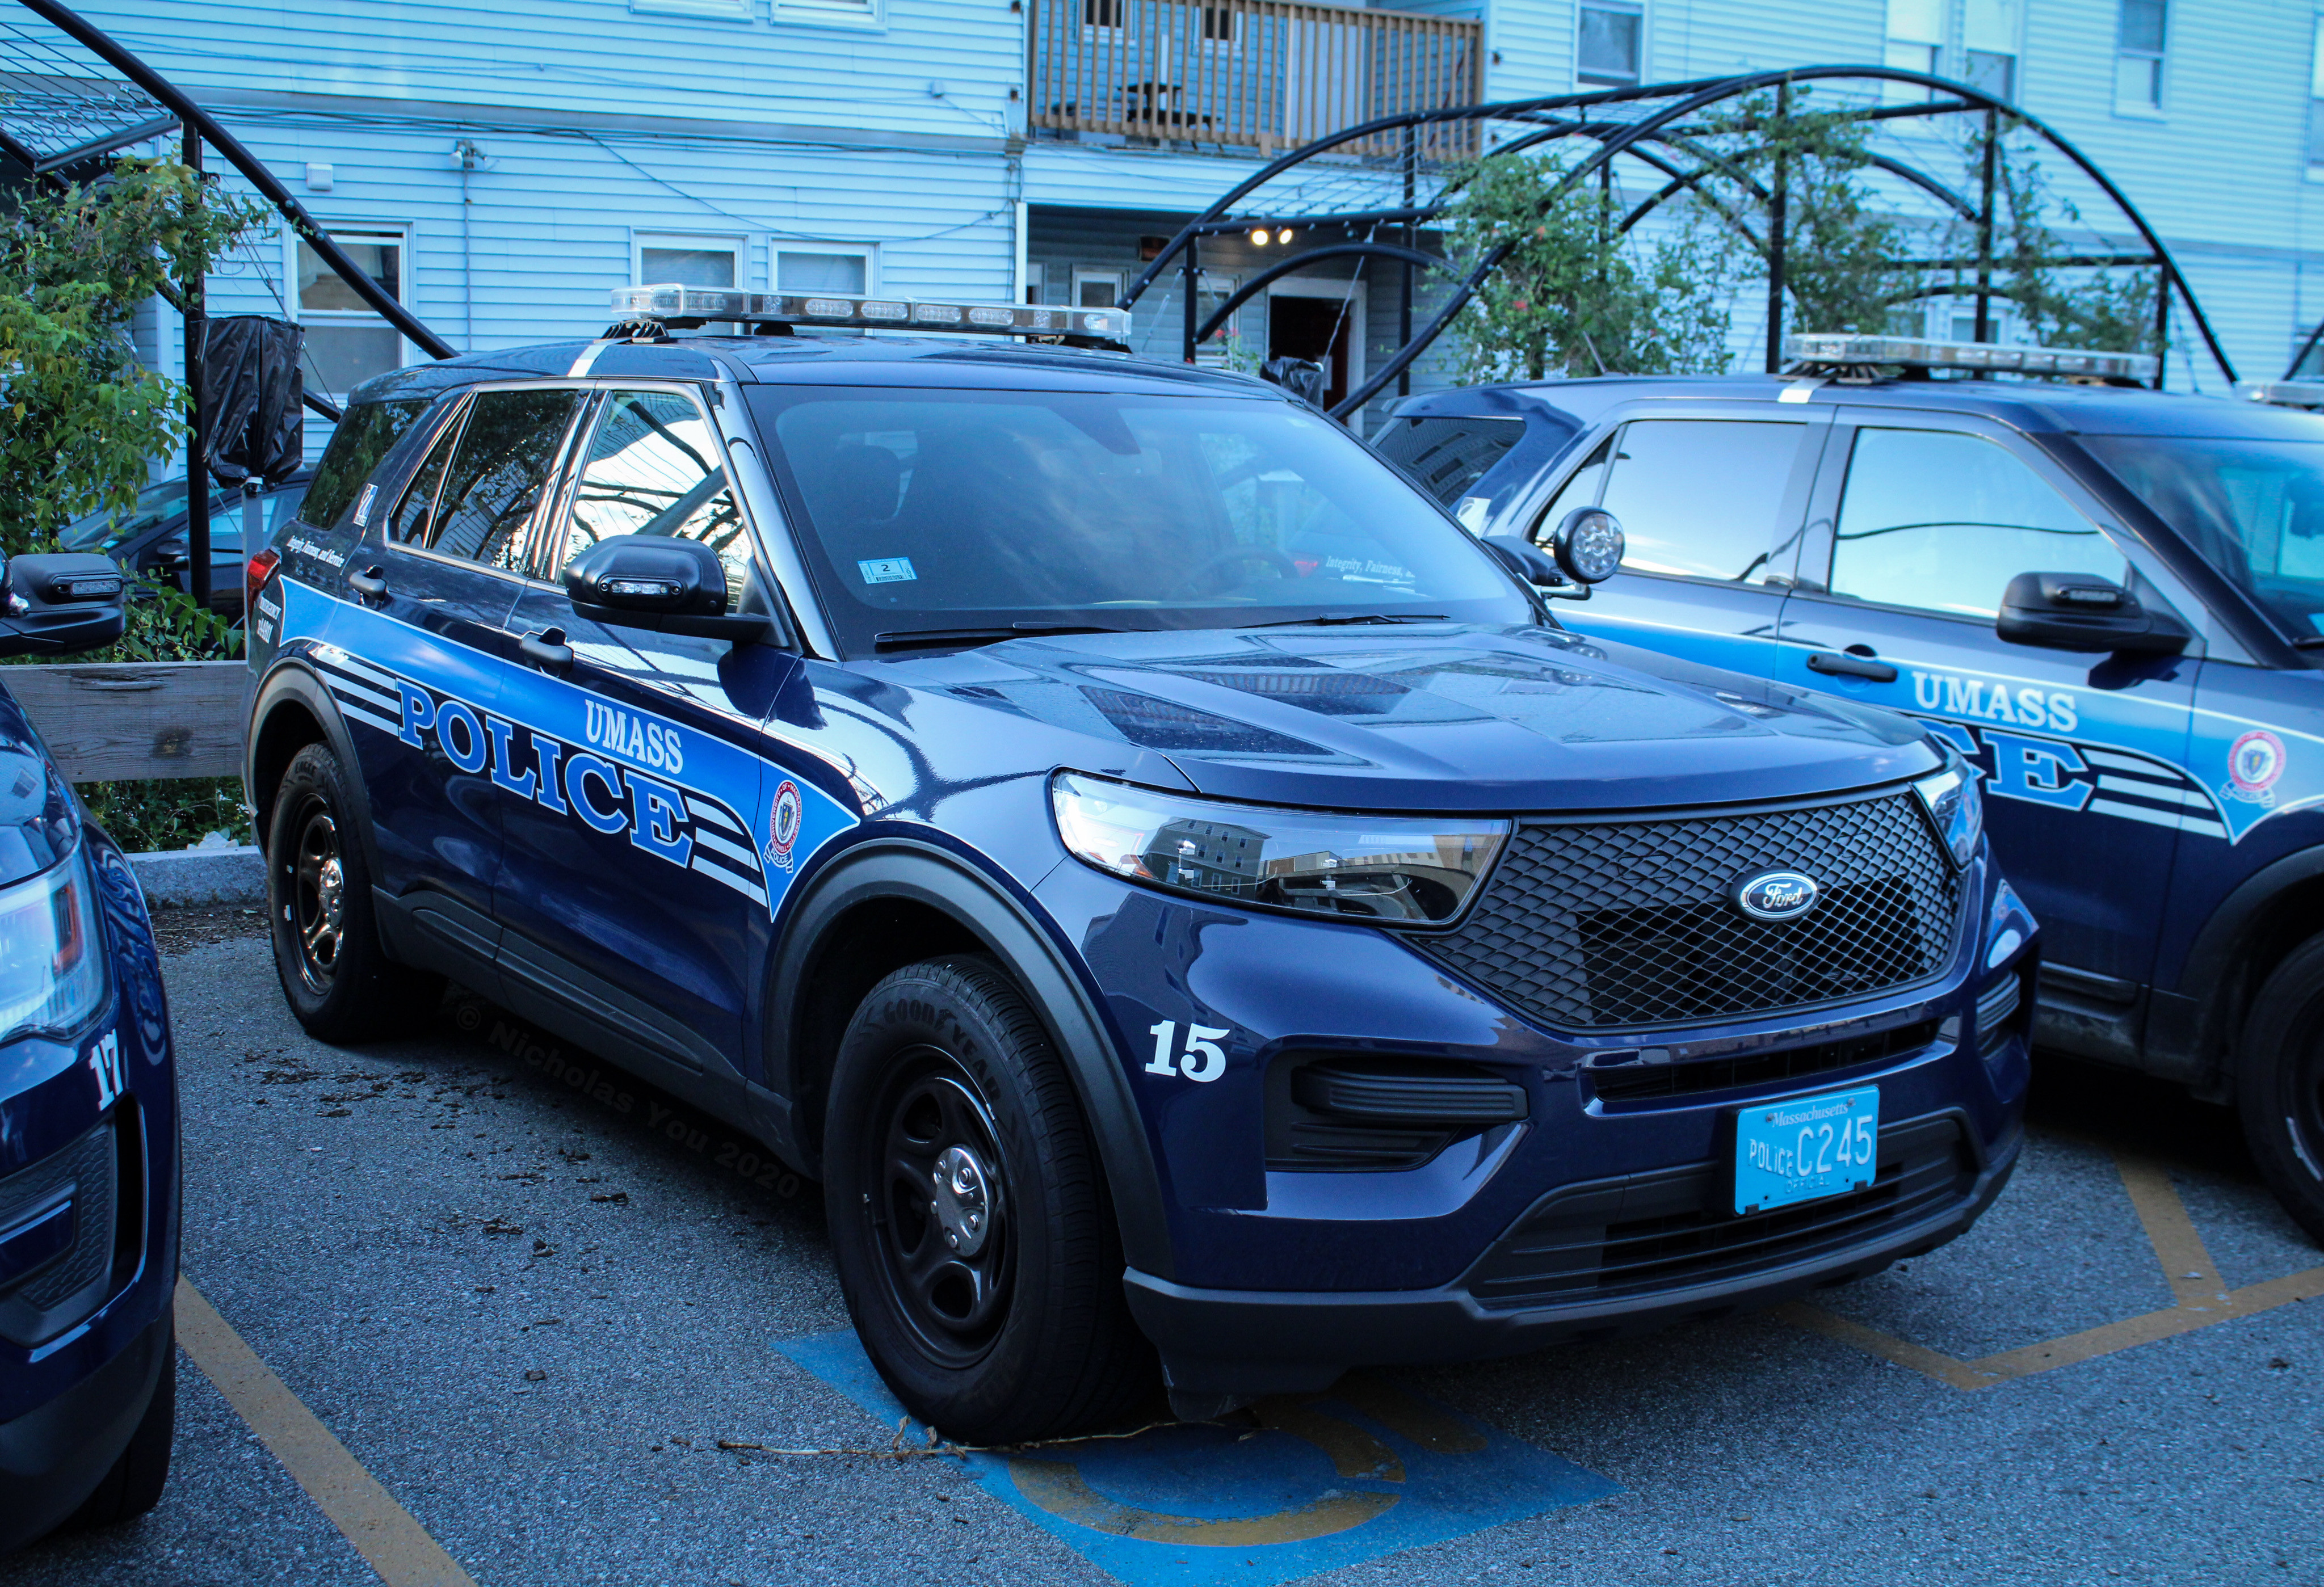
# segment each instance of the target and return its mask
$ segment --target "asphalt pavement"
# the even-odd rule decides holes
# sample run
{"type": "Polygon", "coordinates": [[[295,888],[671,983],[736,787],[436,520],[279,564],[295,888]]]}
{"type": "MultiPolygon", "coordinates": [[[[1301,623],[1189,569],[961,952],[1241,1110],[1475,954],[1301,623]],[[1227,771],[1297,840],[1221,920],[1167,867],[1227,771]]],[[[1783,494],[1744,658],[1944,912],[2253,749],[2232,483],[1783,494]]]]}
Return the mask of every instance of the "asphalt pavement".
{"type": "MultiPolygon", "coordinates": [[[[2324,1583],[2324,1310],[2319,1253],[2257,1186],[2228,1115],[2119,1075],[2043,1060],[2027,1159],[1994,1212],[1956,1244],[1795,1309],[1467,1367],[1369,1374],[1323,1402],[1262,1407],[1258,1420],[1019,1454],[894,1459],[895,1420],[847,1336],[816,1195],[728,1129],[482,1004],[451,1001],[423,1039],[338,1051],[309,1041],[285,1011],[263,940],[218,928],[181,934],[168,964],[186,1110],[186,1278],[421,1534],[479,1583],[1408,1582],[1935,1583],[2168,1582],[2324,1583]]],[[[183,1352],[175,1468],[161,1509],[131,1527],[50,1540],[0,1564],[0,1584],[420,1581],[393,1559],[376,1571],[299,1477],[303,1445],[270,1429],[283,1458],[183,1352]]]]}

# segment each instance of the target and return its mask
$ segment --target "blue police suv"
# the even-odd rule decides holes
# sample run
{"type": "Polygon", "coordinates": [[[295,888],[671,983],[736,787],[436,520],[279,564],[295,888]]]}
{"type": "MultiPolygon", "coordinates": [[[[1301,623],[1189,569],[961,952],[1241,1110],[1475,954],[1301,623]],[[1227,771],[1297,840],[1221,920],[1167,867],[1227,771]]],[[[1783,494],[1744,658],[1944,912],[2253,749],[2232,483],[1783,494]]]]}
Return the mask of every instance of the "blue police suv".
{"type": "MultiPolygon", "coordinates": [[[[146,1512],[159,1500],[168,1469],[174,1426],[173,1294],[177,1278],[180,1176],[175,1068],[155,946],[141,891],[121,852],[86,816],[5,685],[10,669],[0,668],[0,1552],[66,1525],[103,1525],[146,1512]]],[[[102,556],[16,556],[0,572],[0,656],[44,656],[84,650],[118,639],[124,621],[123,570],[102,556]]]]}
{"type": "MultiPolygon", "coordinates": [[[[1254,380],[1107,355],[1120,313],[633,288],[608,337],[397,371],[357,390],[296,521],[253,564],[248,782],[265,838],[279,977],[296,1016],[324,1040],[358,1041],[422,1009],[446,975],[740,1124],[824,1185],[837,1271],[868,1353],[907,1406],[952,1435],[1005,1441],[1095,1426],[1164,1379],[1182,1414],[1328,1384],[1349,1365],[1468,1358],[1758,1304],[1867,1273],[1959,1235],[2001,1189],[2017,1154],[2036,926],[1990,862],[1962,759],[1901,716],[1585,640],[1551,622],[1533,584],[1563,577],[1545,552],[1489,554],[1408,482],[1310,408],[1254,380]],[[982,329],[988,337],[825,336],[830,327],[982,329]],[[705,318],[741,321],[752,335],[685,336],[705,318]]],[[[1612,536],[1600,517],[1559,549],[1579,575],[1612,536]]]]}
{"type": "Polygon", "coordinates": [[[1795,377],[1597,379],[1436,393],[1406,402],[1378,442],[1480,534],[1535,537],[1584,504],[1613,512],[1628,529],[1627,572],[1571,621],[1590,635],[1914,715],[1978,768],[1998,856],[2046,926],[2036,1038],[2060,1049],[2146,1071],[2237,1105],[2256,1164],[2292,1215],[2324,1241],[2324,417],[2222,398],[2171,395],[2103,383],[2152,377],[2152,358],[1886,338],[1794,337],[1795,377]],[[1969,366],[2037,379],[1932,379],[1969,366]]]}

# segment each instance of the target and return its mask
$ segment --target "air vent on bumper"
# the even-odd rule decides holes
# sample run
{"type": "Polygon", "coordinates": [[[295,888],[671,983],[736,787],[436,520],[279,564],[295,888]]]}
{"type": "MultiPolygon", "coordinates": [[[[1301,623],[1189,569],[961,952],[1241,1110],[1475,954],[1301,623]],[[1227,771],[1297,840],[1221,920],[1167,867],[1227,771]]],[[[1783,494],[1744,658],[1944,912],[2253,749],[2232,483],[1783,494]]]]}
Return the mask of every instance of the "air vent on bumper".
{"type": "Polygon", "coordinates": [[[1268,1072],[1266,1163],[1276,1171],[1390,1172],[1419,1167],[1455,1141],[1521,1121],[1529,1112],[1524,1087],[1479,1066],[1438,1060],[1295,1053],[1280,1056],[1268,1072]]]}

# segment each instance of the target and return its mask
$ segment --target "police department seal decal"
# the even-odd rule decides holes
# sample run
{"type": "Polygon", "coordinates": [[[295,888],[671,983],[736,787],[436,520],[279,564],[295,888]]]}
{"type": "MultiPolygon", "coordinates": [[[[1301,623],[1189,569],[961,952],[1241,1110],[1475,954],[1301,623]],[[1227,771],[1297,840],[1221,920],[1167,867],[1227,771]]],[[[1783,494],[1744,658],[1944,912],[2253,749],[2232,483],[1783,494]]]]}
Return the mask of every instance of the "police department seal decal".
{"type": "Polygon", "coordinates": [[[2219,791],[2227,798],[2269,807],[2276,803],[2273,789],[2285,767],[2286,748],[2276,735],[2265,730],[2253,730],[2239,736],[2232,744],[2227,754],[2229,782],[2219,791]]]}
{"type": "Polygon", "coordinates": [[[793,865],[793,848],[800,831],[803,818],[803,805],[800,792],[793,781],[785,779],[776,789],[770,822],[770,835],[765,854],[770,863],[788,871],[793,865]]]}

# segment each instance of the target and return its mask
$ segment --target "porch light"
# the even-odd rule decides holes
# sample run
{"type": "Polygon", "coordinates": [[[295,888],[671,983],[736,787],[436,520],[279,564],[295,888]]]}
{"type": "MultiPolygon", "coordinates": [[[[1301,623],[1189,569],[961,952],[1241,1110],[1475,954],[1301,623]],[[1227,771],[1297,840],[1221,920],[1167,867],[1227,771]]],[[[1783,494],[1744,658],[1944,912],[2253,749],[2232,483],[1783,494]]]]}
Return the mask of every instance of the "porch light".
{"type": "Polygon", "coordinates": [[[1270,240],[1269,234],[1265,227],[1253,228],[1250,234],[1250,240],[1254,246],[1265,247],[1270,240]]]}

